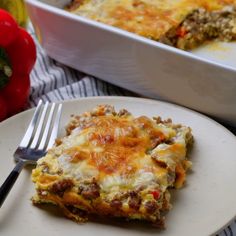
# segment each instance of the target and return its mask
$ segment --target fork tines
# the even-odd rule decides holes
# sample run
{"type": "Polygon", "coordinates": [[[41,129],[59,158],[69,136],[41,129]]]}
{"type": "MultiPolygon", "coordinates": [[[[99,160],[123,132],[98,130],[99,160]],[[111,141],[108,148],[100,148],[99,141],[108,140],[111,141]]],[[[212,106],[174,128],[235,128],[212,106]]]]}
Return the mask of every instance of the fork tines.
{"type": "Polygon", "coordinates": [[[23,138],[19,146],[23,148],[26,148],[42,150],[46,150],[52,146],[57,136],[58,127],[59,125],[62,107],[62,104],[58,104],[54,103],[50,104],[47,101],[44,106],[42,100],[40,100],[34,113],[33,117],[23,138]]]}

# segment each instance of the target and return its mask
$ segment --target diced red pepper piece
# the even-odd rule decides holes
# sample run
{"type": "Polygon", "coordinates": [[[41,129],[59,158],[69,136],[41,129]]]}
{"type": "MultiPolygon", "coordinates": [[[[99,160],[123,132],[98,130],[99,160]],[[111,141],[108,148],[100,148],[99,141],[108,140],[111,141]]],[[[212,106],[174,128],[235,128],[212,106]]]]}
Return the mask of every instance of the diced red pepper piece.
{"type": "Polygon", "coordinates": [[[160,196],[160,192],[157,190],[152,191],[151,193],[156,201],[157,200],[158,200],[160,196]]]}
{"type": "Polygon", "coordinates": [[[181,38],[185,36],[187,33],[187,31],[185,27],[179,27],[177,30],[176,35],[177,33],[177,36],[181,37],[181,38]]]}

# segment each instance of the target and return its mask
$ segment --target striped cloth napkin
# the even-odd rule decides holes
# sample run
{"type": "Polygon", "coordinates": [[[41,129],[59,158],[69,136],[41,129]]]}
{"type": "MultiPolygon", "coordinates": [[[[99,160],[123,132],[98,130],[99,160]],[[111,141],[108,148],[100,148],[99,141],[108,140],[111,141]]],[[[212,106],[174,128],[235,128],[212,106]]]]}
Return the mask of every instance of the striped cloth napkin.
{"type": "MultiPolygon", "coordinates": [[[[29,26],[29,31],[35,40],[37,48],[37,61],[34,69],[31,74],[31,92],[29,102],[29,107],[33,107],[37,104],[39,99],[52,102],[77,98],[83,97],[96,96],[138,96],[133,93],[110,84],[88,75],[82,73],[66,66],[48,57],[36,39],[32,26],[29,26]]],[[[236,219],[231,224],[224,229],[218,236],[236,236],[236,219]]]]}

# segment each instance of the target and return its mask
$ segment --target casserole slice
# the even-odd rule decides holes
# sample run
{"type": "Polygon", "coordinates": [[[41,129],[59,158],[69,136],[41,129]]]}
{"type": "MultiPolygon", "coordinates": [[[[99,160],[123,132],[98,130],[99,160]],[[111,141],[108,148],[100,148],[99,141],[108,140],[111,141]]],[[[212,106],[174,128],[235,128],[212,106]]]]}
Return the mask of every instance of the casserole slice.
{"type": "Polygon", "coordinates": [[[47,155],[37,162],[37,167],[33,170],[32,177],[37,192],[33,198],[33,204],[52,203],[60,207],[67,217],[78,222],[83,222],[95,215],[106,217],[120,217],[130,220],[135,219],[150,222],[160,228],[164,228],[164,214],[171,208],[169,188],[182,188],[186,178],[186,171],[191,167],[191,163],[187,158],[187,149],[193,140],[190,128],[180,125],[175,125],[170,120],[162,121],[160,117],[152,119],[145,116],[135,117],[125,110],[115,111],[113,107],[108,105],[100,105],[93,110],[78,116],[73,116],[66,128],[68,134],[57,141],[54,147],[48,151],[47,155]]]}

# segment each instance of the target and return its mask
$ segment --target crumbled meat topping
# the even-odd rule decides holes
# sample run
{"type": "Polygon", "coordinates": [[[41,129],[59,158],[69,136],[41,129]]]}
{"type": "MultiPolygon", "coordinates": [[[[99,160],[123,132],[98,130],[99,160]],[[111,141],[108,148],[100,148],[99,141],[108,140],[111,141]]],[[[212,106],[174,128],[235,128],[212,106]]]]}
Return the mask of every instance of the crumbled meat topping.
{"type": "Polygon", "coordinates": [[[155,212],[158,208],[157,202],[155,201],[147,201],[145,204],[146,211],[150,214],[154,214],[155,212]]]}
{"type": "Polygon", "coordinates": [[[166,44],[182,49],[186,50],[194,48],[198,46],[208,40],[217,39],[221,41],[231,41],[236,39],[236,11],[235,7],[226,7],[222,10],[209,12],[202,8],[196,10],[189,14],[179,27],[171,29],[167,34],[160,39],[160,41],[166,44]]]}
{"type": "Polygon", "coordinates": [[[70,179],[64,179],[62,180],[57,182],[52,185],[51,192],[55,193],[56,194],[61,197],[63,196],[64,192],[72,187],[73,187],[73,181],[70,179]]]}
{"type": "Polygon", "coordinates": [[[94,199],[100,196],[100,188],[96,183],[92,183],[86,186],[81,186],[79,190],[80,190],[80,194],[86,199],[94,199]]]}

